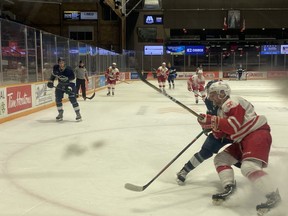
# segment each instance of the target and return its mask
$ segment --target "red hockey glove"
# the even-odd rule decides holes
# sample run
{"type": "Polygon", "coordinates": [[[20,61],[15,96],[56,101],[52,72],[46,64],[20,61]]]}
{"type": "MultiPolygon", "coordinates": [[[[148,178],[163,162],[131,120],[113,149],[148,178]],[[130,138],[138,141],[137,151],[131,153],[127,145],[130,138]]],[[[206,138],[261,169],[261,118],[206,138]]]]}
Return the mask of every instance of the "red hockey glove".
{"type": "Polygon", "coordinates": [[[200,114],[201,117],[197,117],[199,118],[197,119],[199,124],[200,124],[203,129],[210,129],[212,128],[211,121],[212,115],[206,114],[200,114]]]}
{"type": "Polygon", "coordinates": [[[199,114],[202,116],[197,119],[202,128],[207,129],[212,129],[216,131],[218,131],[218,128],[220,117],[213,115],[214,116],[207,114],[199,114]]]}
{"type": "Polygon", "coordinates": [[[217,132],[220,130],[218,128],[219,124],[221,118],[217,116],[212,116],[211,121],[211,125],[213,130],[217,132]]]}

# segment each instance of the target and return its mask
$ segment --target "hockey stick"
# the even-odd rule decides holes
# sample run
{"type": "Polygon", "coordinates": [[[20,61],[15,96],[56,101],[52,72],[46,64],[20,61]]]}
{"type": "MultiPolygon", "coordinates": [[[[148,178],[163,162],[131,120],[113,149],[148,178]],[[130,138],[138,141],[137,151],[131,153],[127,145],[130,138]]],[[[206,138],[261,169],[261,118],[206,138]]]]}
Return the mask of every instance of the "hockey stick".
{"type": "MultiPolygon", "coordinates": [[[[65,90],[56,86],[53,86],[53,88],[58,89],[69,95],[71,94],[72,95],[76,97],[76,94],[72,92],[68,92],[65,90]]],[[[95,90],[94,88],[94,92],[90,97],[86,97],[87,99],[92,100],[95,96],[96,92],[95,94],[95,90]]]]}
{"type": "Polygon", "coordinates": [[[92,100],[95,96],[95,90],[94,88],[94,93],[89,97],[86,96],[86,99],[92,100]]]}
{"type": "Polygon", "coordinates": [[[70,95],[70,94],[76,97],[76,94],[73,92],[69,90],[67,91],[64,89],[57,87],[58,86],[53,86],[53,88],[63,91],[64,93],[70,95]]]}
{"type": "Polygon", "coordinates": [[[124,80],[120,80],[120,82],[123,82],[127,84],[131,84],[130,83],[124,80]]]}
{"type": "Polygon", "coordinates": [[[146,184],[144,186],[140,186],[129,183],[126,183],[125,186],[126,189],[139,192],[143,191],[153,182],[171,165],[174,162],[192,145],[202,134],[206,132],[206,130],[202,130],[194,139],[194,140],[189,143],[184,149],[165,166],[159,173],[146,184]]]}
{"type": "Polygon", "coordinates": [[[203,117],[191,109],[174,98],[165,92],[163,92],[158,88],[146,80],[143,76],[139,71],[137,71],[139,78],[145,83],[160,93],[161,93],[165,96],[167,97],[174,102],[191,113],[198,118],[203,118],[203,117]]]}

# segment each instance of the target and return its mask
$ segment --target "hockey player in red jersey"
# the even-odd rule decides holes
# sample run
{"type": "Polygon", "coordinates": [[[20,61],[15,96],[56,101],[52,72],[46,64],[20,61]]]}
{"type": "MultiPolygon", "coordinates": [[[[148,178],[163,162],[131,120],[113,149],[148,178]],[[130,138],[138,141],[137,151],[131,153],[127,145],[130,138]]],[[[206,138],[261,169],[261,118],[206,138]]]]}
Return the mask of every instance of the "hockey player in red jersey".
{"type": "Polygon", "coordinates": [[[229,198],[236,191],[236,184],[232,167],[236,162],[241,162],[241,173],[250,180],[259,191],[266,195],[267,201],[256,206],[258,215],[262,215],[277,206],[281,201],[278,189],[273,185],[267,173],[262,169],[268,166],[268,159],[272,140],[268,123],[266,117],[261,115],[257,115],[252,104],[246,100],[240,97],[230,97],[231,90],[228,84],[221,81],[211,84],[208,93],[209,99],[217,106],[219,107],[217,115],[201,114],[203,118],[199,118],[198,121],[203,128],[209,128],[227,138],[231,139],[234,143],[215,156],[214,163],[224,190],[223,192],[212,196],[214,204],[218,204],[229,198]]]}
{"type": "Polygon", "coordinates": [[[112,92],[113,97],[115,93],[115,89],[116,81],[120,80],[119,79],[119,75],[120,75],[119,70],[116,66],[116,63],[112,63],[112,66],[109,67],[106,72],[105,75],[106,78],[108,91],[107,96],[110,96],[111,94],[111,90],[112,92]]]}
{"type": "MultiPolygon", "coordinates": [[[[184,185],[188,174],[189,173],[196,168],[202,163],[212,157],[213,155],[218,153],[221,148],[228,144],[232,144],[230,143],[233,142],[225,137],[223,137],[219,134],[214,132],[211,133],[209,132],[206,133],[207,136],[199,151],[192,156],[177,174],[177,183],[180,185],[184,185]]],[[[207,97],[204,100],[207,109],[206,114],[215,115],[217,115],[218,107],[219,106],[214,106],[212,101],[207,97]]],[[[205,89],[208,93],[210,86],[214,83],[219,81],[217,80],[210,80],[205,87],[205,89]]],[[[234,165],[239,167],[240,164],[236,164],[234,165]]]]}
{"type": "Polygon", "coordinates": [[[206,94],[204,86],[205,86],[205,78],[202,70],[198,70],[198,72],[194,75],[191,76],[187,81],[187,87],[188,91],[192,91],[194,93],[196,105],[198,102],[198,97],[201,96],[203,100],[206,96],[206,94]]]}
{"type": "Polygon", "coordinates": [[[156,73],[159,86],[160,90],[163,92],[165,92],[165,85],[167,78],[169,74],[169,70],[166,66],[166,64],[164,61],[161,66],[157,69],[156,73]]]}

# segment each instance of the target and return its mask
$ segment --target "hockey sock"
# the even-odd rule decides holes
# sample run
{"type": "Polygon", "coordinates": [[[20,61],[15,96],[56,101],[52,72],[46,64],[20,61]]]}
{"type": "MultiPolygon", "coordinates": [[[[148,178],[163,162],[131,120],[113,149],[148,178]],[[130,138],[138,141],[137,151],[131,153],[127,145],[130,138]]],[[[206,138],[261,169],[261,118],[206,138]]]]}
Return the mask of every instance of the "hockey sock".
{"type": "Polygon", "coordinates": [[[185,165],[185,170],[189,172],[194,169],[204,161],[204,160],[199,153],[196,153],[185,165]]]}

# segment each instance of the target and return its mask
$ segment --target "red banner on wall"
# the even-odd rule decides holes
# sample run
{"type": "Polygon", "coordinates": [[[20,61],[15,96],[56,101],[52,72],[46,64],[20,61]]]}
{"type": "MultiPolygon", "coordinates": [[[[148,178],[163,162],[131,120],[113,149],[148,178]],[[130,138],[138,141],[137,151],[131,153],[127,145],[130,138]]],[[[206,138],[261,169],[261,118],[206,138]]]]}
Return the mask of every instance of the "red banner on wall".
{"type": "Polygon", "coordinates": [[[8,114],[9,114],[20,111],[26,109],[31,108],[32,106],[32,100],[31,85],[24,85],[26,86],[8,87],[7,88],[7,108],[8,114]]]}
{"type": "Polygon", "coordinates": [[[207,79],[214,80],[214,79],[218,79],[219,77],[219,72],[203,72],[204,77],[207,79]]]}
{"type": "Polygon", "coordinates": [[[267,75],[269,79],[270,78],[272,79],[277,78],[288,78],[288,72],[284,71],[269,71],[267,75]]]}

